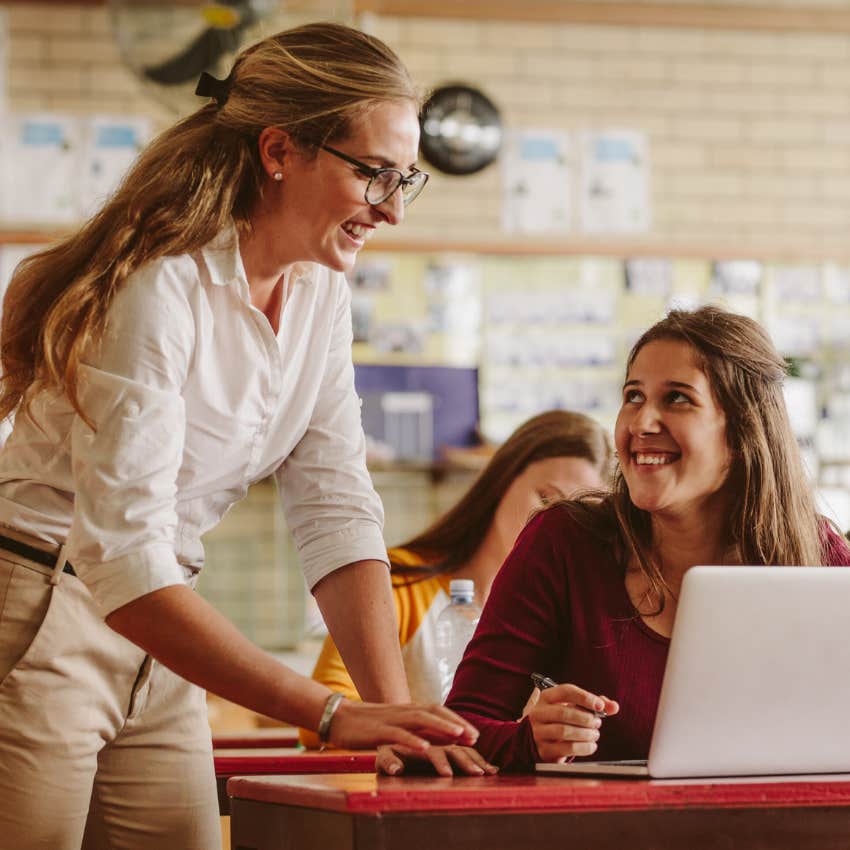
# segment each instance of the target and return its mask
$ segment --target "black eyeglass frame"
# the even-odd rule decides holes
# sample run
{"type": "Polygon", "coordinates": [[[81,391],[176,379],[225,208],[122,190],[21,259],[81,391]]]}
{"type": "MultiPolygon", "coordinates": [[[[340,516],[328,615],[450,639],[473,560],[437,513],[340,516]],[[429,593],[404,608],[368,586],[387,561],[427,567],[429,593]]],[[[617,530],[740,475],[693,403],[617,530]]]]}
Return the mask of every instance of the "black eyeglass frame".
{"type": "Polygon", "coordinates": [[[414,168],[411,174],[405,175],[400,169],[387,167],[373,167],[325,144],[318,146],[323,150],[354,166],[365,176],[370,178],[364,193],[364,200],[371,206],[378,206],[384,203],[401,187],[418,183],[418,189],[412,197],[405,198],[402,191],[403,206],[407,207],[421,192],[428,181],[430,173],[414,168]],[[381,175],[388,173],[393,173],[399,176],[394,188],[378,201],[369,200],[369,190],[374,180],[381,175]]]}

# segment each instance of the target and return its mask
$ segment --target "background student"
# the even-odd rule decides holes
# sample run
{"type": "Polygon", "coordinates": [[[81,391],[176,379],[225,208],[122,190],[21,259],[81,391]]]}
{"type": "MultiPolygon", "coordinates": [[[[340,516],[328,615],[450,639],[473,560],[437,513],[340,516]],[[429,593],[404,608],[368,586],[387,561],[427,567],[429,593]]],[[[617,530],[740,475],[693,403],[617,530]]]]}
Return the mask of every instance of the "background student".
{"type": "MultiPolygon", "coordinates": [[[[537,415],[520,426],[503,443],[459,502],[423,532],[390,551],[394,599],[405,671],[414,700],[426,702],[441,702],[441,690],[436,658],[436,619],[449,601],[449,583],[452,578],[473,579],[480,604],[487,600],[493,580],[531,514],[552,502],[571,497],[575,491],[597,489],[609,482],[612,454],[609,438],[599,424],[584,414],[558,410],[537,415]]],[[[312,678],[351,698],[360,699],[358,691],[330,635],[325,641],[312,678]]],[[[316,734],[302,729],[302,741],[308,746],[318,746],[316,734]]]]}
{"type": "MultiPolygon", "coordinates": [[[[693,565],[850,565],[850,547],[819,515],[788,419],[782,388],[786,366],[763,329],[755,321],[711,306],[691,312],[674,311],[643,334],[630,352],[615,436],[618,463],[613,492],[560,503],[532,519],[496,579],[476,632],[459,667],[447,705],[480,728],[477,752],[493,765],[512,770],[530,770],[536,762],[594,755],[601,759],[647,758],[682,578],[693,565]],[[518,723],[533,671],[543,671],[561,685],[542,691],[537,702],[518,723]],[[603,709],[610,716],[602,721],[583,708],[603,709]]],[[[388,773],[401,771],[406,753],[385,746],[377,766],[388,773]]],[[[446,759],[434,752],[429,759],[443,767],[446,759]]]]}

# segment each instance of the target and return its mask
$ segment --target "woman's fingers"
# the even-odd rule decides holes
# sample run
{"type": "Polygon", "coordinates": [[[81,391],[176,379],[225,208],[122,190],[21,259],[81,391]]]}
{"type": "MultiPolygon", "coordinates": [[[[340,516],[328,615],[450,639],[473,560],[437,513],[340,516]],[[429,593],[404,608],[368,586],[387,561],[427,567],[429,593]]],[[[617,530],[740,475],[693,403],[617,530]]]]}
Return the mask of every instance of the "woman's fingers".
{"type": "Polygon", "coordinates": [[[590,712],[574,705],[557,704],[539,705],[533,711],[533,717],[540,723],[558,723],[581,727],[597,729],[601,727],[602,719],[590,712]]]}
{"type": "Polygon", "coordinates": [[[466,721],[442,706],[394,705],[359,703],[342,700],[331,724],[330,737],[335,745],[346,748],[368,748],[387,743],[405,746],[420,752],[427,750],[430,742],[441,743],[474,743],[478,736],[477,730],[466,721]]]}
{"type": "Polygon", "coordinates": [[[538,752],[542,761],[547,762],[554,762],[576,757],[585,757],[593,755],[597,749],[597,743],[565,742],[560,743],[538,744],[538,752]]]}
{"type": "Polygon", "coordinates": [[[423,766],[430,766],[438,775],[450,777],[456,774],[479,775],[496,773],[498,768],[490,764],[474,749],[458,745],[432,746],[424,753],[415,752],[403,746],[384,746],[379,747],[376,762],[376,770],[387,775],[397,775],[404,772],[405,768],[421,770],[423,766]]]}
{"type": "Polygon", "coordinates": [[[393,775],[403,772],[404,766],[404,761],[396,753],[391,746],[383,745],[378,748],[376,759],[376,772],[380,774],[393,775]]]}
{"type": "Polygon", "coordinates": [[[601,697],[572,684],[568,683],[545,689],[540,695],[540,702],[548,704],[559,703],[568,703],[577,705],[591,711],[607,711],[608,706],[617,707],[617,704],[610,700],[606,700],[601,697]]]}

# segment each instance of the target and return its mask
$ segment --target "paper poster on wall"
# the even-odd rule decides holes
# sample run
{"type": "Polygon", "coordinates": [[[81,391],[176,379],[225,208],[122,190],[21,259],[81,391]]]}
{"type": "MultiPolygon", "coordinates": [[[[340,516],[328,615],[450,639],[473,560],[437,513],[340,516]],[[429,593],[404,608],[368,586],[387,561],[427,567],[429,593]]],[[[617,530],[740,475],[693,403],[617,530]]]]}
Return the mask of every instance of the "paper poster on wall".
{"type": "Polygon", "coordinates": [[[568,232],[571,224],[571,200],[572,190],[570,160],[570,136],[567,132],[551,130],[518,130],[506,134],[502,160],[503,201],[502,206],[502,224],[504,232],[534,234],[568,232]]]}
{"type": "Polygon", "coordinates": [[[3,149],[4,180],[2,201],[4,218],[19,222],[62,223],[75,221],[78,216],[77,200],[81,182],[79,164],[80,126],[77,120],[68,116],[44,113],[8,114],[4,120],[4,133],[7,143],[3,149]]]}
{"type": "Polygon", "coordinates": [[[80,189],[78,215],[82,218],[87,218],[94,213],[115,190],[140,151],[148,141],[151,132],[150,121],[140,117],[113,117],[97,115],[91,117],[86,123],[83,135],[83,177],[80,189]]]}
{"type": "Polygon", "coordinates": [[[584,131],[580,137],[579,215],[582,230],[595,233],[648,231],[650,225],[648,142],[645,134],[632,130],[584,131]]]}

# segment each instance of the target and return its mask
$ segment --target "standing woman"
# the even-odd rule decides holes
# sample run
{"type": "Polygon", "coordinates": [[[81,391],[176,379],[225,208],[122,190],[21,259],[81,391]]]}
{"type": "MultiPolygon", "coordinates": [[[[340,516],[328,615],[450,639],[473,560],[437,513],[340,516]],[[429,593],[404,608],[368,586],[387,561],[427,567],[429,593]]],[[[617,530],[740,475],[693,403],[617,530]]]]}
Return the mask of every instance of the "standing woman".
{"type": "Polygon", "coordinates": [[[147,848],[205,850],[219,845],[218,811],[203,688],[262,713],[313,729],[340,746],[355,747],[393,741],[424,749],[428,739],[473,741],[475,731],[445,708],[351,703],[285,667],[253,645],[191,589],[204,560],[201,538],[255,482],[274,473],[307,580],[361,692],[368,700],[400,703],[409,699],[397,639],[382,530],[382,510],[367,473],[352,363],[349,297],[343,273],[378,225],[397,225],[428,177],[415,168],[418,143],[417,96],[405,67],[382,42],[341,25],[316,24],[277,34],[244,51],[222,83],[205,75],[198,92],[213,100],[160,136],[145,150],[115,195],[79,232],[21,264],[3,306],[1,418],[15,412],[15,427],[0,457],[0,836],[14,848],[147,848]]]}

